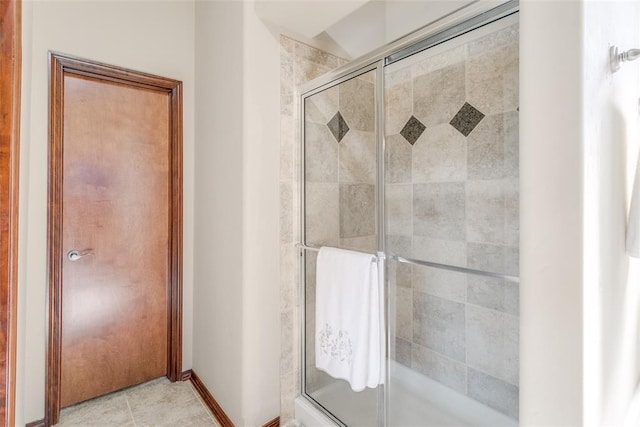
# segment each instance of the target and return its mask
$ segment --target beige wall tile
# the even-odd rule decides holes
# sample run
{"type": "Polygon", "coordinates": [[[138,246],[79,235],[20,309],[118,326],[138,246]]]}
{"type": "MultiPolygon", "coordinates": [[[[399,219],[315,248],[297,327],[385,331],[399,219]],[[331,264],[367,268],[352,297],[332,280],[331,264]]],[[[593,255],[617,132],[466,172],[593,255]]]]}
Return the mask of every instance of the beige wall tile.
{"type": "Polygon", "coordinates": [[[385,196],[386,222],[386,233],[396,235],[404,235],[411,236],[413,233],[413,217],[412,213],[413,207],[413,186],[410,184],[394,184],[386,186],[385,196]]]}
{"type": "Polygon", "coordinates": [[[519,177],[519,112],[517,111],[506,112],[503,116],[504,120],[504,178],[514,179],[519,177]]]}
{"type": "Polygon", "coordinates": [[[466,302],[466,274],[446,270],[414,265],[412,269],[412,282],[414,290],[426,293],[453,301],[466,302]]]}
{"type": "Polygon", "coordinates": [[[344,60],[326,52],[310,46],[304,43],[299,42],[295,42],[295,53],[296,57],[309,61],[316,64],[320,64],[325,67],[332,69],[344,64],[344,60]]]}
{"type": "Polygon", "coordinates": [[[507,256],[507,247],[501,245],[481,243],[477,243],[467,242],[467,266],[474,269],[491,272],[505,274],[507,269],[505,265],[507,256]]]}
{"type": "Polygon", "coordinates": [[[281,311],[281,320],[280,324],[281,330],[281,348],[280,373],[291,372],[295,369],[294,368],[293,354],[290,347],[293,340],[294,327],[293,322],[293,310],[281,311]]]}
{"type": "Polygon", "coordinates": [[[434,239],[422,236],[414,236],[413,241],[413,252],[416,259],[451,265],[458,266],[465,266],[467,263],[467,244],[463,241],[455,241],[440,239],[434,239]]]}
{"type": "Polygon", "coordinates": [[[294,76],[295,86],[301,85],[322,75],[331,70],[331,68],[305,59],[298,56],[294,56],[293,60],[294,76]]]}
{"type": "Polygon", "coordinates": [[[485,116],[515,110],[518,106],[518,69],[519,59],[518,44],[514,43],[501,48],[489,51],[468,61],[467,72],[467,101],[481,111],[485,116]]]}
{"type": "Polygon", "coordinates": [[[296,164],[298,161],[295,155],[297,151],[294,147],[296,142],[295,135],[296,135],[294,119],[289,116],[285,115],[281,117],[280,128],[280,181],[293,181],[296,177],[296,164]]]}
{"type": "Polygon", "coordinates": [[[280,36],[280,43],[281,47],[280,56],[280,106],[281,116],[288,116],[293,117],[294,112],[293,108],[294,104],[293,100],[294,96],[294,76],[293,57],[294,43],[292,39],[280,36]]]}
{"type": "Polygon", "coordinates": [[[305,190],[305,211],[306,243],[318,246],[336,246],[339,241],[341,223],[339,215],[340,186],[336,183],[319,183],[307,182],[305,190]]]}
{"type": "Polygon", "coordinates": [[[506,281],[498,278],[469,275],[467,278],[467,302],[471,304],[477,305],[514,315],[519,315],[519,284],[506,281]]]}
{"type": "Polygon", "coordinates": [[[518,317],[477,306],[469,305],[467,309],[467,364],[471,367],[518,386],[518,374],[519,364],[518,349],[519,345],[518,324],[518,317]]]}
{"type": "Polygon", "coordinates": [[[395,291],[396,292],[395,305],[395,333],[397,337],[410,341],[413,339],[413,290],[409,288],[397,287],[395,291]]]}
{"type": "Polygon", "coordinates": [[[340,207],[339,211],[340,219],[340,237],[345,238],[375,235],[375,194],[374,185],[370,184],[340,184],[340,207]]]}
{"type": "Polygon", "coordinates": [[[517,180],[506,180],[504,183],[505,208],[504,213],[505,217],[504,230],[504,241],[506,245],[513,246],[519,246],[519,234],[520,230],[519,223],[519,193],[519,181],[517,180]]]}
{"type": "Polygon", "coordinates": [[[298,271],[298,264],[296,263],[298,250],[292,243],[282,243],[280,246],[280,307],[281,311],[291,310],[294,306],[298,304],[296,300],[296,289],[298,281],[297,280],[299,276],[298,271]]]}
{"type": "Polygon", "coordinates": [[[339,145],[339,170],[341,183],[361,183],[376,184],[377,163],[376,158],[376,143],[375,134],[371,132],[360,131],[356,129],[350,129],[341,141],[339,145]]]}
{"type": "Polygon", "coordinates": [[[305,103],[305,120],[326,125],[338,111],[339,97],[339,91],[337,85],[328,89],[322,91],[310,97],[306,98],[305,103]]]}
{"type": "Polygon", "coordinates": [[[375,111],[374,84],[365,81],[359,78],[354,78],[339,85],[340,96],[339,109],[350,129],[354,129],[372,132],[374,131],[375,111]]]}
{"type": "Polygon", "coordinates": [[[386,109],[385,114],[386,118],[385,123],[385,133],[388,135],[398,134],[405,125],[413,113],[413,82],[411,78],[411,69],[405,69],[394,73],[387,74],[386,77],[392,79],[393,84],[387,83],[385,91],[385,97],[386,109]]]}
{"type": "Polygon", "coordinates": [[[413,64],[411,68],[414,77],[420,76],[438,70],[457,64],[459,64],[465,61],[466,54],[466,50],[465,46],[461,46],[447,50],[438,54],[430,56],[426,59],[413,64]]]}
{"type": "Polygon", "coordinates": [[[413,193],[413,212],[414,218],[413,231],[415,235],[426,236],[433,238],[461,241],[465,239],[465,182],[446,182],[444,183],[414,184],[413,193]]]}
{"type": "Polygon", "coordinates": [[[504,117],[502,114],[485,117],[470,134],[467,139],[468,143],[467,158],[468,168],[468,179],[473,180],[491,180],[502,179],[505,175],[505,144],[504,117]]]}
{"type": "Polygon", "coordinates": [[[340,238],[340,247],[344,249],[352,250],[357,251],[368,253],[377,253],[377,239],[375,235],[368,236],[349,238],[340,238]]]}
{"type": "Polygon", "coordinates": [[[305,180],[308,182],[338,182],[338,167],[339,163],[338,158],[339,147],[337,142],[326,125],[308,122],[305,122],[305,138],[304,142],[305,158],[305,180]]]}
{"type": "Polygon", "coordinates": [[[385,169],[386,182],[391,183],[411,183],[412,175],[412,147],[401,135],[398,134],[386,137],[385,169]]]}
{"type": "Polygon", "coordinates": [[[429,348],[441,354],[461,362],[465,362],[465,304],[455,302],[420,292],[413,292],[413,342],[429,348]]]}
{"type": "Polygon", "coordinates": [[[519,391],[518,387],[471,368],[467,368],[467,394],[472,398],[497,410],[515,419],[518,419],[518,403],[519,391]]]}
{"type": "Polygon", "coordinates": [[[426,74],[418,75],[414,78],[414,86],[413,107],[414,114],[428,129],[437,125],[449,122],[463,105],[465,101],[465,63],[458,63],[426,74]]]}
{"type": "Polygon", "coordinates": [[[411,350],[411,341],[404,340],[396,337],[394,341],[393,340],[394,345],[392,349],[392,358],[398,362],[410,368],[411,368],[412,359],[411,350]]]}
{"type": "Polygon", "coordinates": [[[423,346],[414,343],[412,346],[412,367],[417,371],[449,387],[462,393],[466,393],[466,372],[464,364],[444,356],[423,346]]]}
{"type": "Polygon", "coordinates": [[[467,181],[466,186],[466,237],[468,241],[498,244],[504,244],[505,240],[505,185],[503,180],[485,180],[481,181],[467,181]]]}
{"type": "Polygon", "coordinates": [[[292,242],[293,232],[293,223],[294,219],[293,215],[293,200],[295,196],[293,192],[293,187],[292,182],[280,182],[280,239],[281,243],[292,242]]]}
{"type": "Polygon", "coordinates": [[[414,183],[464,181],[467,177],[467,142],[464,136],[450,125],[446,123],[427,129],[413,146],[412,155],[412,175],[414,183]]]}
{"type": "Polygon", "coordinates": [[[476,40],[471,41],[466,45],[468,57],[473,57],[484,54],[489,51],[501,48],[519,42],[519,24],[516,24],[489,34],[476,40]]]}

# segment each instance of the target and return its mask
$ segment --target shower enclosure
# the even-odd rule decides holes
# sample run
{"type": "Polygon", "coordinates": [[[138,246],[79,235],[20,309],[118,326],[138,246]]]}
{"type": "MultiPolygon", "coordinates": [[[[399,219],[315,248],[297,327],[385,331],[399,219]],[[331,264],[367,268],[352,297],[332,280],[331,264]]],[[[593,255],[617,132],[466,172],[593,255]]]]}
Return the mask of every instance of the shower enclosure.
{"type": "Polygon", "coordinates": [[[422,37],[410,37],[306,85],[300,91],[301,123],[301,276],[303,293],[302,398],[336,423],[349,426],[456,426],[465,425],[516,426],[518,417],[519,313],[518,249],[519,245],[518,78],[518,3],[509,2],[422,37]],[[315,368],[315,269],[317,250],[323,245],[377,254],[384,276],[387,351],[385,384],[356,394],[344,380],[338,380],[315,368]]]}

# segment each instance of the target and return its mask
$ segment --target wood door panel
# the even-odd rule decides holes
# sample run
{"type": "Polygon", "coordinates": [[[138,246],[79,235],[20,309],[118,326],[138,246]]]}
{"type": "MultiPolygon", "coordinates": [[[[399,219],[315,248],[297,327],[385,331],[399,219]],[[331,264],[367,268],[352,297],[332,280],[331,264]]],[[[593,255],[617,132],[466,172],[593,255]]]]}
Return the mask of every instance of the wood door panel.
{"type": "Polygon", "coordinates": [[[168,92],[143,88],[65,73],[63,109],[63,212],[62,255],[73,249],[92,249],[93,254],[74,261],[62,260],[61,407],[164,375],[167,371],[169,273],[170,269],[169,233],[170,183],[170,97],[168,92]]]}

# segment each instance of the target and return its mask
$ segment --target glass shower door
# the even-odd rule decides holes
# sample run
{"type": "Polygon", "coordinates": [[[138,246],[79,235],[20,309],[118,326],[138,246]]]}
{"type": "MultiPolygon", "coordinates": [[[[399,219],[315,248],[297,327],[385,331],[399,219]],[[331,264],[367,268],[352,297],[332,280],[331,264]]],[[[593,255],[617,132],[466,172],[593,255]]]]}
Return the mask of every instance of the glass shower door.
{"type": "Polygon", "coordinates": [[[506,17],[385,66],[385,232],[389,297],[390,377],[387,390],[388,426],[517,425],[518,409],[519,323],[518,249],[519,243],[518,123],[518,14],[506,17]]]}
{"type": "MultiPolygon", "coordinates": [[[[328,246],[374,254],[377,252],[376,201],[377,153],[376,137],[375,70],[356,76],[304,98],[303,159],[303,242],[308,247],[328,246]]],[[[305,328],[303,350],[303,393],[335,420],[349,426],[375,426],[377,417],[377,389],[368,388],[360,392],[354,392],[345,380],[333,378],[315,366],[316,349],[315,296],[317,250],[304,249],[303,254],[305,328]]]]}

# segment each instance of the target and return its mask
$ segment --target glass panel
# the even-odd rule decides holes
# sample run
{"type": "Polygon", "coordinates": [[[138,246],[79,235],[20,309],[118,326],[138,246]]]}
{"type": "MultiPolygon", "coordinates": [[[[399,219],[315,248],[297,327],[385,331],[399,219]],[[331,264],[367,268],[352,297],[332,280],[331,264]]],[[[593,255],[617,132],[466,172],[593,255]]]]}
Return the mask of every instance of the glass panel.
{"type": "Polygon", "coordinates": [[[469,274],[434,270],[430,268],[388,261],[387,267],[388,281],[391,290],[389,304],[391,334],[390,351],[390,377],[388,389],[389,426],[516,426],[518,411],[519,328],[518,305],[518,283],[491,278],[487,279],[469,274]]]}
{"type": "Polygon", "coordinates": [[[371,71],[332,87],[305,99],[305,132],[304,136],[305,162],[305,242],[310,245],[339,247],[372,253],[376,252],[376,222],[375,195],[376,173],[375,104],[375,71],[371,71]]]}
{"type": "MultiPolygon", "coordinates": [[[[385,67],[385,117],[386,149],[385,158],[386,252],[392,255],[518,277],[519,225],[518,138],[518,22],[515,14],[385,67]]],[[[389,425],[517,425],[518,405],[518,283],[486,277],[391,261],[387,265],[391,359],[391,377],[387,397],[389,425]]]]}
{"type": "MultiPolygon", "coordinates": [[[[305,213],[304,239],[309,246],[330,246],[370,253],[376,253],[376,190],[375,85],[375,71],[371,71],[320,92],[305,99],[304,165],[305,213]]],[[[351,426],[376,426],[376,390],[368,388],[360,392],[354,392],[345,380],[336,379],[316,368],[315,285],[317,252],[306,250],[305,255],[305,296],[304,391],[314,401],[344,424],[351,426]]]]}

